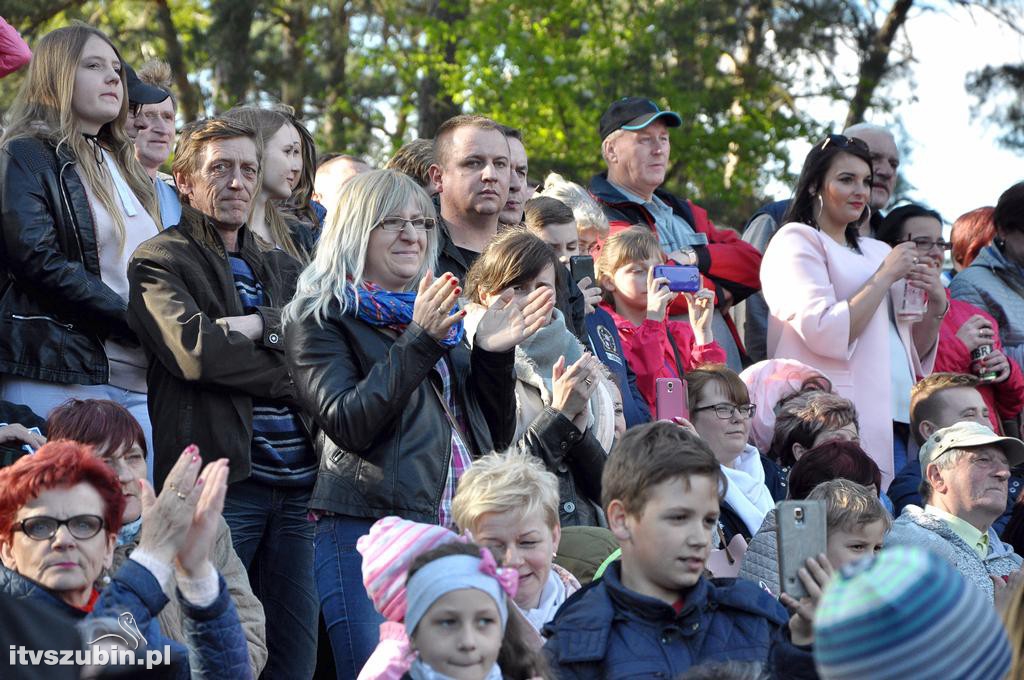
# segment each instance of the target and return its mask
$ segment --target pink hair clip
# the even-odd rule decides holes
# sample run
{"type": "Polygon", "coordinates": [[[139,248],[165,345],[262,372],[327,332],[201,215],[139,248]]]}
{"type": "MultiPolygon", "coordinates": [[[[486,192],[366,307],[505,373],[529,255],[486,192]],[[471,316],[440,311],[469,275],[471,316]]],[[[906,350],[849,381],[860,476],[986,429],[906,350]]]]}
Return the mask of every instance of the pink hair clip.
{"type": "Polygon", "coordinates": [[[518,588],[518,573],[512,569],[506,568],[498,568],[496,561],[492,553],[486,548],[480,548],[481,563],[479,569],[481,572],[496,579],[501,587],[510,598],[514,598],[518,588]]]}

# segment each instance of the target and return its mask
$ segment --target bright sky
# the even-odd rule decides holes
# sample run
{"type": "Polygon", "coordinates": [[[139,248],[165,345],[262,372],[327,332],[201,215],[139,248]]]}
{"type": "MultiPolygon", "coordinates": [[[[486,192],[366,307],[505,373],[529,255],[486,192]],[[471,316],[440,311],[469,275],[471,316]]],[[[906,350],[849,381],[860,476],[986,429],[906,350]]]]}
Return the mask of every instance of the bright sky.
{"type": "MultiPolygon", "coordinates": [[[[919,12],[912,15],[905,27],[914,51],[913,84],[902,83],[895,93],[905,100],[911,100],[907,88],[913,88],[913,99],[894,113],[901,120],[909,138],[909,157],[904,158],[902,172],[906,180],[915,187],[911,197],[936,209],[950,222],[966,211],[984,205],[994,205],[1000,193],[1013,184],[1024,179],[1024,156],[997,146],[998,128],[971,114],[971,107],[975,100],[967,93],[964,83],[967,74],[986,65],[1024,62],[1024,39],[982,11],[959,8],[942,12],[919,12]]],[[[832,119],[837,132],[846,116],[846,107],[827,107],[815,113],[822,120],[832,119]]],[[[794,172],[798,172],[809,144],[793,144],[791,155],[795,163],[794,172]]],[[[870,120],[883,125],[891,124],[895,118],[891,115],[870,120]]],[[[1018,24],[1024,26],[1024,15],[1018,24]]],[[[786,191],[774,191],[781,196],[786,191]]]]}

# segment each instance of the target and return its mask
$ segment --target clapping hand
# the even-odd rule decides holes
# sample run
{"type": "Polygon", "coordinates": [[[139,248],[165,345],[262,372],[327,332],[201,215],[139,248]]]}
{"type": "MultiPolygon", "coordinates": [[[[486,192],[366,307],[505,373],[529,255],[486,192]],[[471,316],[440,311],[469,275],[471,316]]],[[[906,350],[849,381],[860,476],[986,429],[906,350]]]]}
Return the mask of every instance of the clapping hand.
{"type": "Polygon", "coordinates": [[[198,483],[202,488],[184,544],[177,554],[176,568],[189,578],[196,578],[204,575],[217,534],[224,505],[227,487],[229,467],[228,459],[220,459],[207,465],[203,471],[198,483]]]}
{"type": "Polygon", "coordinates": [[[600,379],[598,364],[599,360],[589,353],[584,353],[582,357],[567,368],[564,355],[553,366],[552,407],[574,423],[580,432],[585,431],[589,413],[587,407],[600,379]]]}
{"type": "Polygon", "coordinates": [[[450,314],[462,291],[457,278],[447,272],[435,280],[429,269],[420,281],[413,310],[413,321],[425,330],[427,334],[438,341],[444,340],[454,324],[465,316],[465,309],[456,314],[450,314]]]}
{"type": "Polygon", "coordinates": [[[197,483],[202,462],[198,448],[193,444],[185,449],[169,473],[159,496],[155,496],[153,489],[145,480],[139,480],[143,517],[139,548],[164,563],[171,565],[185,543],[204,485],[197,483]]]}
{"type": "Polygon", "coordinates": [[[196,445],[190,445],[184,451],[168,475],[160,495],[156,497],[151,486],[144,480],[140,480],[143,520],[139,548],[165,564],[173,564],[188,577],[201,576],[214,542],[226,492],[228,475],[228,460],[221,459],[206,466],[201,475],[202,460],[196,445]]]}
{"type": "Polygon", "coordinates": [[[545,286],[536,289],[522,300],[518,301],[512,288],[507,289],[491,302],[478,325],[474,341],[481,349],[492,352],[504,352],[510,350],[531,336],[549,322],[549,316],[554,306],[554,291],[545,286]]]}

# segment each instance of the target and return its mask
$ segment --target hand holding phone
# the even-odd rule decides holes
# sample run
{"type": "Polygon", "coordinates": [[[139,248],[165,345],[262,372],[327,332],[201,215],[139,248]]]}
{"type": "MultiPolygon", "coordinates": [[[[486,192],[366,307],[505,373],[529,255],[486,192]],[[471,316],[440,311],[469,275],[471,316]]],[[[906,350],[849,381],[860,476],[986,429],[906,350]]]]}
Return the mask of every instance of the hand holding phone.
{"type": "Polygon", "coordinates": [[[596,280],[593,256],[585,255],[577,255],[569,257],[569,269],[572,280],[578,285],[584,278],[588,278],[592,284],[596,280]]]}

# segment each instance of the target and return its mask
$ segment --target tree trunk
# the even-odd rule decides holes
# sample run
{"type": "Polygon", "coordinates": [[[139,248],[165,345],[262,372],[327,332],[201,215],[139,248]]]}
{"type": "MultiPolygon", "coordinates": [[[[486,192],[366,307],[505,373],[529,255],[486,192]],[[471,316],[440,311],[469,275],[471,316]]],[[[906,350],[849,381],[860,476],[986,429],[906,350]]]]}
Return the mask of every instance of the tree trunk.
{"type": "Polygon", "coordinates": [[[856,89],[851,104],[844,128],[863,121],[867,109],[871,106],[875,90],[889,70],[889,57],[893,43],[898,32],[905,22],[908,14],[913,5],[913,0],[895,0],[882,25],[866,43],[867,48],[861,58],[856,89]]]}
{"type": "Polygon", "coordinates": [[[282,54],[287,76],[282,79],[282,101],[295,109],[301,117],[304,105],[306,79],[304,75],[306,67],[305,53],[300,41],[309,28],[308,13],[305,1],[300,0],[285,10],[285,20],[283,24],[284,42],[282,54]]]}
{"type": "Polygon", "coordinates": [[[325,25],[330,27],[328,43],[325,52],[325,62],[327,66],[326,82],[328,86],[324,101],[323,133],[324,151],[332,151],[343,152],[346,147],[345,124],[346,120],[345,101],[348,91],[346,68],[349,45],[349,17],[347,0],[333,0],[329,4],[329,16],[318,20],[324,22],[330,22],[325,25]]]}
{"type": "MultiPolygon", "coordinates": [[[[461,113],[461,108],[457,105],[449,94],[443,92],[439,74],[431,68],[424,76],[419,83],[417,95],[418,123],[418,137],[423,138],[432,138],[441,124],[446,120],[461,113]]],[[[437,22],[448,25],[466,19],[469,14],[469,4],[467,0],[439,1],[435,0],[430,7],[429,14],[437,22]]],[[[444,45],[444,65],[454,65],[456,61],[456,44],[457,36],[451,36],[444,45]]]]}
{"type": "Polygon", "coordinates": [[[156,17],[159,27],[159,31],[166,47],[166,59],[171,68],[173,78],[178,91],[178,108],[182,118],[186,121],[196,120],[199,116],[199,97],[196,90],[188,80],[188,69],[185,65],[183,51],[177,36],[178,32],[168,5],[167,0],[155,0],[156,8],[156,17]]]}
{"type": "Polygon", "coordinates": [[[251,80],[250,35],[253,18],[258,0],[214,0],[210,6],[213,21],[209,34],[209,49],[214,68],[214,99],[216,108],[220,111],[245,102],[251,80]]]}

